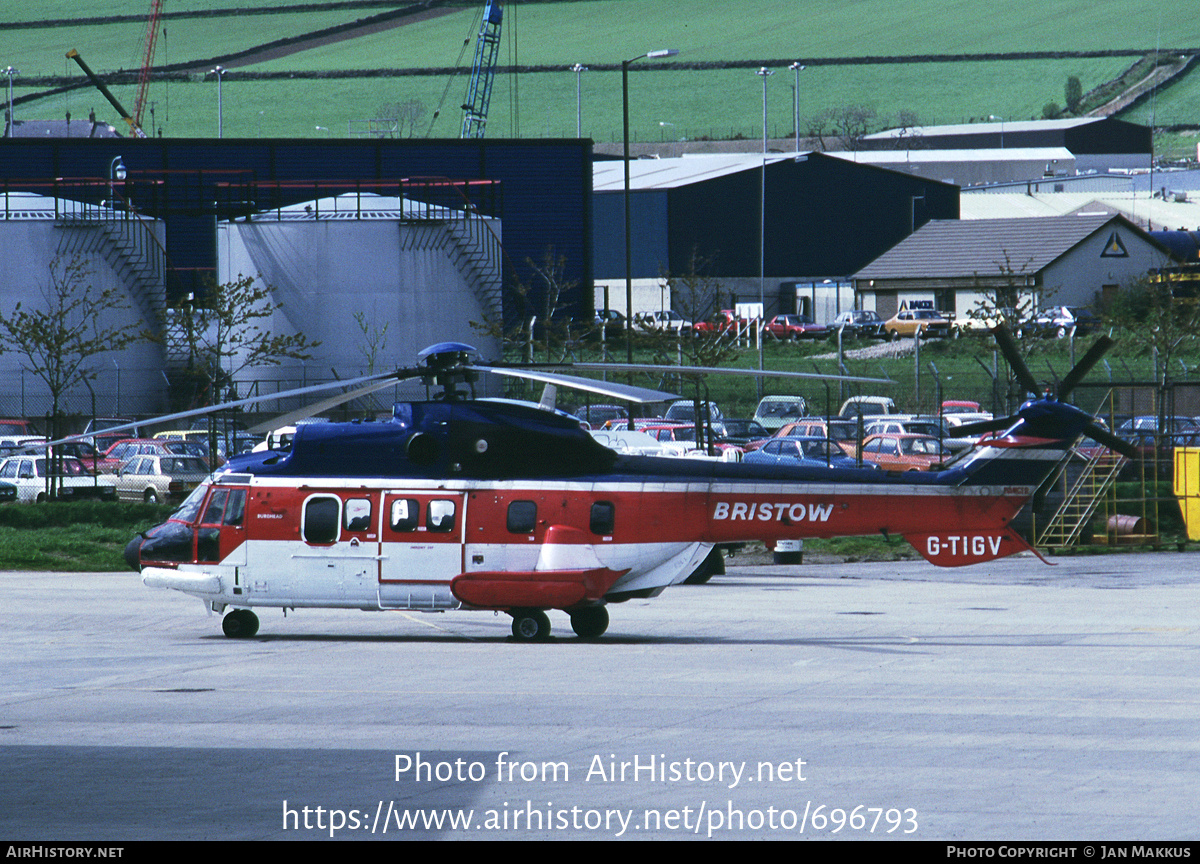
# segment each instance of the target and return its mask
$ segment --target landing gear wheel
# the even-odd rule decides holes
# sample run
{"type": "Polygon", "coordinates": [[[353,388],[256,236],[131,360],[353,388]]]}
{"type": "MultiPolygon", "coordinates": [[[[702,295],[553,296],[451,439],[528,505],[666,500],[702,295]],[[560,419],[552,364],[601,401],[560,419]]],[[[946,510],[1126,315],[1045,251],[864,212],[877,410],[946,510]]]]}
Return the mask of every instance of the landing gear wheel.
{"type": "Polygon", "coordinates": [[[259,620],[255,614],[249,610],[241,609],[230,612],[225,616],[222,622],[222,628],[225,635],[230,638],[252,638],[259,630],[259,620]]]}
{"type": "Polygon", "coordinates": [[[548,616],[542,610],[534,609],[516,609],[509,611],[513,618],[512,631],[513,637],[519,641],[528,641],[543,640],[549,637],[551,626],[548,616]]]}
{"type": "Polygon", "coordinates": [[[723,551],[718,547],[714,547],[693,573],[683,580],[683,584],[690,585],[706,584],[712,576],[725,573],[725,563],[723,551]]]}
{"type": "Polygon", "coordinates": [[[582,608],[569,613],[572,629],[581,638],[598,638],[606,631],[609,623],[609,616],[605,606],[592,606],[582,608]]]}

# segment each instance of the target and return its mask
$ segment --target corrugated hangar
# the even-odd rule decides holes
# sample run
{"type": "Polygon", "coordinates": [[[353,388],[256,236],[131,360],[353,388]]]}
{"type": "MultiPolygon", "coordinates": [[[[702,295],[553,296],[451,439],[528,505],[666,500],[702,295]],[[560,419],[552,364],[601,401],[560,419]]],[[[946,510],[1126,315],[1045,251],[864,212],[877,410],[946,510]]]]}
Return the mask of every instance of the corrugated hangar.
{"type": "Polygon", "coordinates": [[[1108,117],[1084,117],[1058,120],[1001,121],[921,127],[897,128],[863,137],[862,148],[874,150],[925,149],[931,150],[1034,148],[1065,148],[1075,157],[1077,170],[1081,172],[1149,168],[1153,155],[1152,130],[1148,127],[1108,117]]]}
{"type": "MultiPolygon", "coordinates": [[[[630,165],[630,188],[632,277],[636,281],[635,312],[659,309],[662,275],[687,275],[695,255],[709,263],[705,275],[720,283],[722,291],[748,301],[758,301],[761,267],[767,318],[779,312],[803,311],[823,321],[854,305],[848,277],[930,219],[958,219],[958,186],[812,153],[731,154],[633,160],[630,165]]],[[[607,284],[610,308],[625,310],[624,162],[597,161],[594,172],[595,275],[598,288],[607,284]]]]}

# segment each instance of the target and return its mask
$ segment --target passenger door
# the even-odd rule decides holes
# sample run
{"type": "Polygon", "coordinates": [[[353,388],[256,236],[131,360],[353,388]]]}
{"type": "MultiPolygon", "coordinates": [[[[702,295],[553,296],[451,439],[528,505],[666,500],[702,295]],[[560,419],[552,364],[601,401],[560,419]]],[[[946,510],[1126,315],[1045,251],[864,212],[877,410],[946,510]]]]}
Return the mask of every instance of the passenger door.
{"type": "Polygon", "coordinates": [[[449,590],[449,582],[464,571],[465,495],[444,491],[392,491],[384,494],[379,549],[379,601],[381,606],[419,609],[456,607],[458,603],[449,590]]]}

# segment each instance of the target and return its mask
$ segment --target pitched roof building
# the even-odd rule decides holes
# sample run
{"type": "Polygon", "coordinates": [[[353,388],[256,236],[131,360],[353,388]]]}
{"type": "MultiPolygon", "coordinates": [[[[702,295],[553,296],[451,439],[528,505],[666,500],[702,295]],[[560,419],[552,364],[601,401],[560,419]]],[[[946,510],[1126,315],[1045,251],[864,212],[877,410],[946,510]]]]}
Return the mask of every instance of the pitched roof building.
{"type": "Polygon", "coordinates": [[[964,324],[981,303],[1009,307],[1026,298],[1035,305],[1085,305],[1169,262],[1168,249],[1119,213],[1101,215],[1006,219],[952,220],[930,222],[852,276],[858,303],[888,318],[905,302],[932,301],[938,308],[953,312],[964,324]]]}

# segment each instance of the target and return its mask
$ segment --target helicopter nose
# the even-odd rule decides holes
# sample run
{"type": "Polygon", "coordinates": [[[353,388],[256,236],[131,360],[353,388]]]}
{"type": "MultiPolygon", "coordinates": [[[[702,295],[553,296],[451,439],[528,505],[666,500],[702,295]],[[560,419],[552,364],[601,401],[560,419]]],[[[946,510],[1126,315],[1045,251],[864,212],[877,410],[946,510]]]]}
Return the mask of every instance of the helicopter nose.
{"type": "Polygon", "coordinates": [[[138,534],[127,544],[124,550],[124,558],[129,567],[136,572],[140,572],[140,552],[143,539],[142,535],[138,534]]]}

